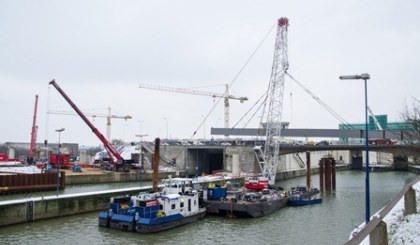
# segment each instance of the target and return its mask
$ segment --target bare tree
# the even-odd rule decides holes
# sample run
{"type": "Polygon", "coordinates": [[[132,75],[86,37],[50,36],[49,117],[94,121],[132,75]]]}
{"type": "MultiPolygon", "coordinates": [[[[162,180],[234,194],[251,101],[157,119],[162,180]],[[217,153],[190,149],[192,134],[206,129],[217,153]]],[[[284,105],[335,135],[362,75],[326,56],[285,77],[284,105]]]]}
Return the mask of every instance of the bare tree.
{"type": "Polygon", "coordinates": [[[416,99],[417,98],[412,97],[412,101],[410,105],[407,104],[407,102],[404,102],[404,107],[401,113],[401,120],[405,123],[404,130],[404,141],[409,147],[407,149],[403,150],[402,155],[408,156],[412,156],[414,163],[419,163],[420,155],[420,100],[416,99]]]}
{"type": "Polygon", "coordinates": [[[405,102],[404,103],[404,108],[402,114],[401,112],[401,117],[402,121],[406,123],[406,127],[404,130],[404,137],[407,141],[409,143],[420,143],[420,101],[412,96],[413,100],[410,106],[405,102]]]}

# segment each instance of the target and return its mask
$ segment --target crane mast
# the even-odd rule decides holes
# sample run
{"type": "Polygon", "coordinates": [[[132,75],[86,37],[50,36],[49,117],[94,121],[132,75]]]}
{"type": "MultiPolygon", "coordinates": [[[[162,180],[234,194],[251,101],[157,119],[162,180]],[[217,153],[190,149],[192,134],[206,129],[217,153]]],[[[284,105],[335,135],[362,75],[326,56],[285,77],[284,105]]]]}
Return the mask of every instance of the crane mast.
{"type": "Polygon", "coordinates": [[[28,155],[28,163],[32,163],[33,161],[36,146],[37,130],[36,119],[37,115],[38,97],[38,95],[36,95],[35,98],[35,102],[32,127],[31,133],[31,137],[28,155]]]}
{"type": "Polygon", "coordinates": [[[226,88],[224,93],[222,94],[205,91],[194,90],[183,88],[176,88],[172,87],[160,86],[148,84],[139,84],[139,88],[143,88],[157,90],[165,91],[169,92],[182,93],[198,95],[209,96],[214,98],[218,97],[220,98],[224,98],[224,124],[225,128],[229,128],[229,120],[230,116],[229,107],[229,99],[239,100],[242,103],[249,99],[246,97],[238,97],[230,95],[229,96],[228,88],[229,88],[228,84],[225,84],[226,88]]]}
{"type": "Polygon", "coordinates": [[[268,95],[266,102],[268,105],[266,120],[266,138],[264,152],[260,152],[260,157],[258,157],[260,166],[263,176],[268,178],[270,184],[274,184],[276,176],[277,168],[279,164],[280,143],[283,101],[285,76],[288,68],[289,68],[287,44],[287,33],[289,22],[286,17],[283,17],[279,19],[278,18],[276,39],[272,69],[269,86],[268,95]]]}
{"type": "Polygon", "coordinates": [[[115,164],[115,159],[113,158],[116,158],[117,170],[120,168],[123,163],[124,159],[123,158],[112,146],[106,139],[99,131],[87,118],[81,111],[72,101],[62,89],[58,85],[55,81],[56,80],[52,80],[49,84],[54,86],[57,90],[70,105],[82,119],[89,127],[98,138],[100,139],[108,153],[111,162],[115,164]]]}

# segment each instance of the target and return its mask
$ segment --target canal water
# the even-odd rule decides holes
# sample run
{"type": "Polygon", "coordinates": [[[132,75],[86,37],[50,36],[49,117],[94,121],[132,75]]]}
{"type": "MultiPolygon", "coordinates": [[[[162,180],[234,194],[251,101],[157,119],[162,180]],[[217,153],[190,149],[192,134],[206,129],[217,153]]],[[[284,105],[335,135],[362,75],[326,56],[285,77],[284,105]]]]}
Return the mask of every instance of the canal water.
{"type": "MultiPolygon", "coordinates": [[[[295,207],[287,207],[264,217],[253,219],[230,219],[225,217],[207,216],[199,222],[156,234],[138,234],[134,232],[125,232],[98,227],[97,212],[29,223],[0,228],[0,244],[128,244],[242,244],[306,244],[342,244],[347,240],[354,227],[364,222],[365,212],[365,171],[339,171],[337,175],[337,191],[322,193],[323,203],[311,206],[295,207]]],[[[371,206],[371,215],[379,210],[397,194],[404,185],[418,175],[407,172],[371,172],[370,176],[371,206]]],[[[283,181],[279,181],[277,185],[288,188],[298,185],[305,185],[305,177],[300,177],[283,181]]],[[[73,193],[80,189],[97,189],[110,188],[114,186],[115,185],[87,186],[74,187],[73,193]]],[[[319,175],[312,175],[313,186],[319,187],[319,175]]]]}

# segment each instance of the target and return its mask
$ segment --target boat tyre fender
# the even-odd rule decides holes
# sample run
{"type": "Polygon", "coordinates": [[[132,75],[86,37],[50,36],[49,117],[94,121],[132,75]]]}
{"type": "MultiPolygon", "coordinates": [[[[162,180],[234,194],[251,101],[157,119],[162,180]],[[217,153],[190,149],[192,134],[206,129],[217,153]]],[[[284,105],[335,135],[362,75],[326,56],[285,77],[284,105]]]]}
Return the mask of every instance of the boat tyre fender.
{"type": "Polygon", "coordinates": [[[158,211],[157,214],[157,218],[161,218],[165,216],[165,212],[162,211],[158,211]]]}

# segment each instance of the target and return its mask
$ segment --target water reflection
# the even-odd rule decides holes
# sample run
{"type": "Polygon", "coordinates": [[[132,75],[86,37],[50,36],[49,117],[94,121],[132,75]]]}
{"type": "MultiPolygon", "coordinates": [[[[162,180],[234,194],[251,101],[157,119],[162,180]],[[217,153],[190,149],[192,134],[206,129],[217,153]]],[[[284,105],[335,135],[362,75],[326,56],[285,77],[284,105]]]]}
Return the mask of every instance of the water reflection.
{"type": "MultiPolygon", "coordinates": [[[[224,217],[208,216],[199,222],[156,234],[146,235],[129,232],[124,232],[98,227],[97,212],[29,223],[0,228],[0,238],[2,244],[31,244],[35,242],[45,244],[186,244],[306,244],[343,244],[348,238],[352,229],[364,221],[365,199],[365,174],[362,170],[337,172],[337,187],[336,191],[322,193],[323,200],[322,204],[298,207],[287,207],[267,216],[255,219],[229,219],[224,217]]],[[[376,212],[392,199],[410,179],[417,175],[406,172],[375,172],[370,174],[371,182],[371,208],[372,214],[376,212]]],[[[305,185],[305,178],[302,177],[278,182],[277,184],[286,188],[298,185],[305,185]]],[[[313,186],[319,187],[319,175],[313,175],[312,180],[313,186]]],[[[116,187],[112,184],[101,186],[105,188],[116,187]]],[[[86,187],[73,187],[81,189],[86,187]]]]}

